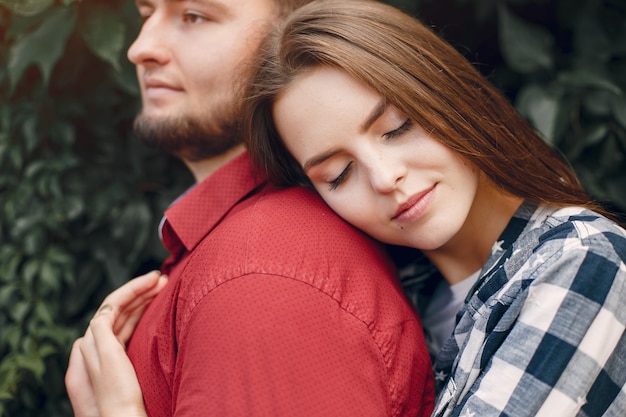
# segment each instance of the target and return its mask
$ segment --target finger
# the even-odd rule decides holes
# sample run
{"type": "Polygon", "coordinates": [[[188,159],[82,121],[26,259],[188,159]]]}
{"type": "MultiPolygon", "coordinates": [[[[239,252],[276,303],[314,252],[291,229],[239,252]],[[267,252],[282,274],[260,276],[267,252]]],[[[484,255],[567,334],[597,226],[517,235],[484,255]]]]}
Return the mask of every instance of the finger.
{"type": "Polygon", "coordinates": [[[115,358],[121,355],[126,356],[125,347],[117,338],[113,331],[113,314],[109,311],[105,310],[92,320],[89,327],[89,335],[85,337],[88,343],[93,345],[88,345],[90,349],[90,353],[97,355],[97,360],[100,367],[104,366],[108,367],[111,363],[111,357],[115,358]]]}
{"type": "Polygon", "coordinates": [[[124,312],[129,306],[132,310],[136,305],[140,305],[144,303],[146,298],[150,299],[154,297],[154,288],[160,281],[161,275],[159,271],[152,271],[148,273],[130,280],[107,296],[102,303],[96,314],[103,308],[109,308],[114,312],[115,316],[124,312]]]}
{"type": "Polygon", "coordinates": [[[92,319],[85,334],[78,345],[83,358],[87,372],[91,380],[96,384],[106,362],[103,359],[103,353],[112,348],[124,349],[115,336],[112,329],[114,316],[112,309],[102,308],[92,319]]]}
{"type": "Polygon", "coordinates": [[[93,382],[97,381],[100,368],[100,361],[92,332],[90,326],[78,343],[78,347],[83,363],[84,368],[90,380],[93,382]]]}
{"type": "Polygon", "coordinates": [[[119,311],[115,319],[113,327],[114,331],[124,344],[127,342],[138,321],[147,307],[158,293],[164,288],[168,281],[168,277],[163,275],[159,277],[154,287],[137,298],[127,305],[126,307],[119,311]]]}
{"type": "Polygon", "coordinates": [[[126,345],[132,334],[138,322],[146,309],[152,300],[168,282],[167,277],[162,276],[154,289],[154,295],[152,299],[147,300],[142,304],[137,306],[131,311],[127,309],[124,313],[117,317],[114,326],[114,332],[122,344],[126,345]]]}
{"type": "Polygon", "coordinates": [[[94,393],[93,385],[87,371],[83,357],[80,351],[81,338],[76,340],[73,344],[65,377],[65,385],[74,413],[75,417],[99,416],[96,399],[94,393]]]}
{"type": "MultiPolygon", "coordinates": [[[[110,294],[103,302],[103,304],[108,303],[112,303],[108,305],[118,306],[118,315],[127,314],[131,314],[135,309],[140,308],[151,301],[164,287],[168,281],[168,277],[164,275],[160,275],[154,282],[152,286],[141,293],[136,293],[132,299],[128,299],[122,300],[122,297],[118,297],[115,292],[110,294]]],[[[128,284],[126,284],[115,291],[124,289],[128,284]]],[[[128,293],[124,297],[131,297],[128,293]]]]}
{"type": "Polygon", "coordinates": [[[83,379],[81,378],[82,372],[86,372],[81,352],[79,347],[81,339],[80,339],[75,340],[72,346],[69,359],[68,366],[65,376],[65,384],[71,399],[71,397],[73,392],[83,383],[83,379]]]}
{"type": "Polygon", "coordinates": [[[137,299],[147,294],[150,298],[150,292],[157,284],[161,275],[159,271],[152,271],[148,273],[130,280],[107,296],[103,301],[101,305],[109,305],[114,311],[126,308],[127,306],[131,304],[137,299]]]}
{"type": "Polygon", "coordinates": [[[112,315],[110,311],[105,311],[92,320],[90,327],[90,335],[97,349],[99,360],[101,365],[98,377],[94,379],[94,387],[101,415],[117,416],[122,415],[145,416],[145,410],[141,391],[134,368],[122,345],[111,330],[111,323],[112,315]]]}

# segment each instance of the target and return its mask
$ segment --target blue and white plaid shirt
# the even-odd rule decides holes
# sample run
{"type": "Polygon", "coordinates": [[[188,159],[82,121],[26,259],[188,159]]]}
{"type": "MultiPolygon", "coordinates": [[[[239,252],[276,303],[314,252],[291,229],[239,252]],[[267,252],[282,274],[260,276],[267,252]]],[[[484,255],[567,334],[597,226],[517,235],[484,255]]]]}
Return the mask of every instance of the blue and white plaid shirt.
{"type": "Polygon", "coordinates": [[[455,330],[436,357],[434,369],[439,395],[433,416],[483,417],[488,416],[626,416],[626,231],[598,214],[581,208],[553,209],[526,203],[521,206],[493,248],[476,284],[468,295],[464,306],[458,314],[455,330]]]}

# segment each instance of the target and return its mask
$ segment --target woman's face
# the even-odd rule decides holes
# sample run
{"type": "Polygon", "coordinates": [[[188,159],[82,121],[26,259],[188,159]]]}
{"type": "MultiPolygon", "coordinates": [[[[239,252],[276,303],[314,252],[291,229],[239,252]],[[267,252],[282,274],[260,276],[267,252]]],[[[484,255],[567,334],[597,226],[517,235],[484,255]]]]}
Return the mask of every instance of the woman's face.
{"type": "Polygon", "coordinates": [[[479,172],[473,165],[413,123],[393,106],[387,105],[375,91],[360,83],[341,70],[327,67],[319,67],[300,76],[276,101],[273,111],[276,126],[287,148],[304,169],[317,191],[332,209],[348,222],[383,242],[429,250],[443,249],[455,239],[465,226],[479,188],[479,172]]]}

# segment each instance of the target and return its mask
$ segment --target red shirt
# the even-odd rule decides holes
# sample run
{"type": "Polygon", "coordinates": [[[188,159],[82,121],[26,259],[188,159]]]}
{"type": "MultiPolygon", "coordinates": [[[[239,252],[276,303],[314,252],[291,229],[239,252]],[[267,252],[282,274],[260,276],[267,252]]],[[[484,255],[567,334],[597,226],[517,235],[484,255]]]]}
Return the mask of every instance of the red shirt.
{"type": "Polygon", "coordinates": [[[374,242],[342,221],[312,191],[302,188],[276,189],[253,178],[247,154],[241,155],[194,188],[165,213],[164,242],[173,255],[163,265],[171,280],[142,316],[127,351],[136,369],[149,416],[222,417],[280,416],[333,417],[429,416],[432,409],[434,396],[431,366],[419,322],[403,295],[392,266],[374,242]]]}

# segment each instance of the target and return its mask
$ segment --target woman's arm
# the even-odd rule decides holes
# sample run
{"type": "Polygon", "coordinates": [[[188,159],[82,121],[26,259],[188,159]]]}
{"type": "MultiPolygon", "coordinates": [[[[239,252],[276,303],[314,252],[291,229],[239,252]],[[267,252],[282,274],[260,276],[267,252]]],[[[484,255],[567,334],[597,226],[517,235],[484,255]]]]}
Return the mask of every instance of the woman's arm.
{"type": "Polygon", "coordinates": [[[617,406],[616,395],[620,396],[626,381],[626,370],[623,360],[625,337],[626,270],[619,256],[611,251],[580,246],[559,252],[536,251],[509,282],[509,289],[519,286],[523,288],[514,299],[509,291],[501,291],[472,314],[475,323],[458,358],[454,383],[447,383],[450,402],[438,410],[438,416],[457,415],[495,416],[505,414],[511,416],[576,416],[581,410],[588,415],[603,415],[593,411],[617,406]]]}
{"type": "Polygon", "coordinates": [[[90,324],[84,336],[76,340],[73,345],[65,378],[66,387],[76,417],[135,416],[145,416],[142,396],[134,370],[125,352],[125,346],[145,308],[167,283],[167,278],[154,271],[130,281],[106,297],[90,324]]]}

